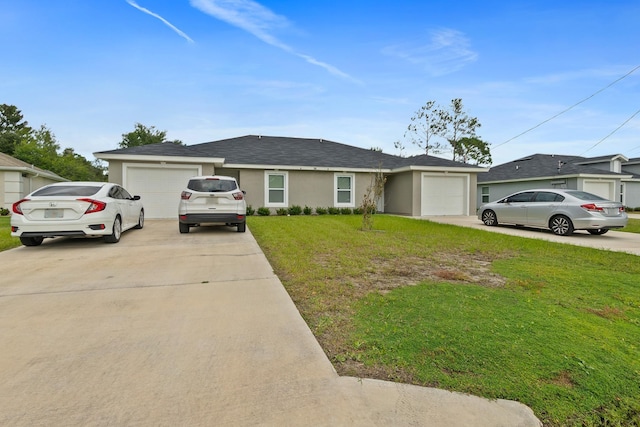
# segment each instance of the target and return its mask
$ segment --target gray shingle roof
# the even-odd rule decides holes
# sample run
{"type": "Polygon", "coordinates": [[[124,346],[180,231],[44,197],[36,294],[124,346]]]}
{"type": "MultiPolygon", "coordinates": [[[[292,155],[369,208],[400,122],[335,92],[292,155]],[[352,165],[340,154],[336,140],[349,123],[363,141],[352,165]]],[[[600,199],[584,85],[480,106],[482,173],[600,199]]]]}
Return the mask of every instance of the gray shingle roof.
{"type": "Polygon", "coordinates": [[[50,178],[56,180],[66,181],[66,179],[61,177],[53,172],[41,169],[23,161],[13,157],[4,153],[0,153],[0,170],[9,168],[14,169],[22,170],[27,173],[45,175],[50,178]]]}
{"type": "Polygon", "coordinates": [[[185,146],[168,143],[155,144],[101,152],[95,154],[152,155],[224,158],[225,164],[318,167],[360,169],[368,169],[375,168],[392,169],[411,166],[466,167],[475,170],[479,167],[431,156],[424,155],[405,158],[376,151],[320,139],[248,135],[245,136],[185,146]]]}
{"type": "Polygon", "coordinates": [[[562,155],[535,154],[493,167],[487,172],[478,174],[478,182],[508,181],[513,180],[522,180],[535,178],[584,174],[611,175],[619,175],[619,174],[594,167],[587,164],[581,164],[590,159],[579,156],[562,155]]]}

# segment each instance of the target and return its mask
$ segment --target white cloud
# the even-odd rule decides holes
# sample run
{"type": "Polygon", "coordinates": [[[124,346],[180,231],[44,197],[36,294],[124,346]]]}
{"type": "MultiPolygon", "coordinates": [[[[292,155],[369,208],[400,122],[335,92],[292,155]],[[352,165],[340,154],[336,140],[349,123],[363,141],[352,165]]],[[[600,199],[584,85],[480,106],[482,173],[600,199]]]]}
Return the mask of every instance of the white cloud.
{"type": "Polygon", "coordinates": [[[191,43],[195,42],[186,34],[161,16],[145,8],[138,5],[135,1],[131,0],[125,0],[128,4],[144,13],[149,15],[158,19],[174,31],[179,35],[184,38],[191,43]]]}
{"type": "Polygon", "coordinates": [[[388,55],[397,57],[414,64],[423,66],[426,71],[435,76],[445,75],[458,71],[468,64],[476,61],[478,57],[477,53],[470,49],[470,42],[464,34],[456,30],[450,29],[440,29],[431,31],[428,43],[417,45],[408,43],[390,46],[383,49],[383,53],[388,55]]]}
{"type": "Polygon", "coordinates": [[[323,68],[333,75],[359,83],[358,81],[336,67],[318,60],[311,56],[297,52],[290,46],[278,39],[272,32],[279,28],[289,27],[289,22],[286,18],[251,0],[189,0],[192,6],[215,18],[246,31],[266,43],[298,57],[313,65],[323,68]]]}

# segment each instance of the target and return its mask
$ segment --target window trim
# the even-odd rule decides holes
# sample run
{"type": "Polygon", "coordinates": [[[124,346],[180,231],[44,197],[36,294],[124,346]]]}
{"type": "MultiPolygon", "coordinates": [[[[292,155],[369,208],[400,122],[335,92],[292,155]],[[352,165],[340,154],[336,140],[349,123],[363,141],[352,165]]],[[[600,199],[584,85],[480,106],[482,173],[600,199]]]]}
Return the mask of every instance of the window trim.
{"type": "Polygon", "coordinates": [[[334,173],[334,207],[347,207],[351,208],[355,207],[355,173],[334,173]],[[350,201],[345,203],[343,201],[342,203],[338,201],[338,192],[343,192],[346,190],[338,190],[338,182],[339,178],[343,178],[347,176],[350,180],[350,186],[349,191],[350,197],[350,201]]]}
{"type": "Polygon", "coordinates": [[[288,207],[288,186],[289,182],[288,177],[288,171],[272,171],[265,171],[264,180],[264,186],[265,192],[264,197],[265,203],[265,207],[288,207]],[[270,190],[272,190],[269,186],[269,176],[284,176],[283,201],[284,202],[270,202],[269,197],[270,190]]]}

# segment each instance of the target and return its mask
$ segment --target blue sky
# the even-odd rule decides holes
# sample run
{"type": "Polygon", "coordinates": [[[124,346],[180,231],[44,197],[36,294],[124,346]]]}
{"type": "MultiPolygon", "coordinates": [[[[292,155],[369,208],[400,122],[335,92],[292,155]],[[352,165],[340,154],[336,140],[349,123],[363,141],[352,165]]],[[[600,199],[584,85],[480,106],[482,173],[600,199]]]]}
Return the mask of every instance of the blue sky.
{"type": "Polygon", "coordinates": [[[493,1],[355,0],[350,1],[216,0],[0,0],[0,37],[3,57],[0,67],[0,102],[18,106],[31,126],[47,125],[63,148],[68,147],[92,160],[92,152],[116,149],[124,133],[132,131],[136,122],[167,131],[167,137],[192,144],[250,134],[321,138],[365,148],[380,147],[387,153],[400,154],[393,141],[404,141],[406,156],[421,152],[403,137],[412,114],[430,99],[446,106],[453,98],[462,98],[466,112],[480,120],[479,137],[492,144],[494,166],[533,153],[596,156],[617,153],[640,158],[640,3],[636,0],[493,1]],[[556,118],[540,124],[577,104],[556,118]]]}

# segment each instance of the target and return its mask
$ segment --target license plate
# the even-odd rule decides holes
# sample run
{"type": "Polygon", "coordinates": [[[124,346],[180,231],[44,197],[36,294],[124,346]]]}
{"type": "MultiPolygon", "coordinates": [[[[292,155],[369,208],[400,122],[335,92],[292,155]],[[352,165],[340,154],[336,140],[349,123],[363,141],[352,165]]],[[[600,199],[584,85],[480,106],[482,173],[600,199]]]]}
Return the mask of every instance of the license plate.
{"type": "Polygon", "coordinates": [[[56,219],[63,218],[63,209],[45,209],[44,216],[44,218],[51,219],[56,219]]]}
{"type": "Polygon", "coordinates": [[[607,216],[615,216],[617,215],[619,210],[616,208],[606,208],[605,211],[607,216]]]}

